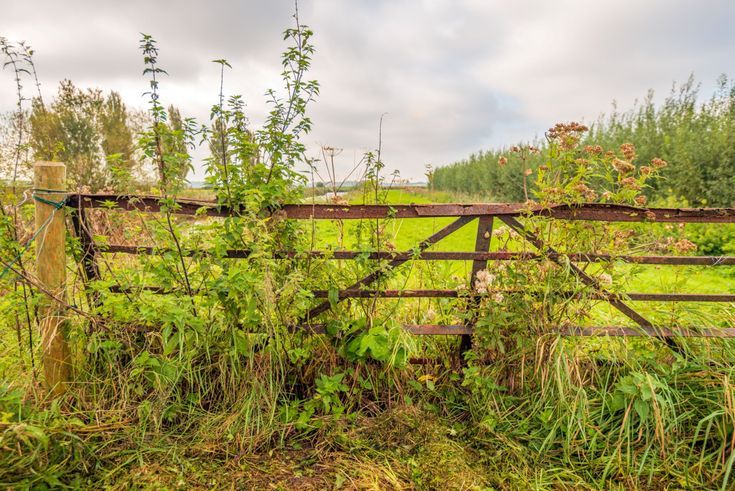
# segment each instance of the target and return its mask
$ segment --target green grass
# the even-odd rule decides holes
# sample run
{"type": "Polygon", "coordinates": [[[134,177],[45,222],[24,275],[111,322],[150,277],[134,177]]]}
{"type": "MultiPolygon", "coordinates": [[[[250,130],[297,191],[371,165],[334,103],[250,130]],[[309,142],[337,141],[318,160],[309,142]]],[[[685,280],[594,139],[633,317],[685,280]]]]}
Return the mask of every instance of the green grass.
{"type": "MultiPolygon", "coordinates": [[[[729,293],[735,291],[735,267],[693,267],[646,265],[635,267],[636,275],[626,286],[630,291],[655,293],[664,292],[715,293],[729,293]]],[[[422,218],[420,219],[397,219],[380,221],[386,225],[385,234],[391,246],[400,251],[410,251],[423,240],[455,220],[454,218],[422,218]]],[[[458,198],[447,192],[438,191],[432,192],[422,189],[397,188],[381,193],[382,200],[387,204],[421,204],[458,202],[458,198]]],[[[476,234],[477,221],[473,221],[436,244],[429,250],[438,251],[473,251],[476,234]]],[[[315,248],[320,249],[338,249],[340,233],[335,221],[317,220],[315,248]]],[[[354,250],[355,244],[354,237],[358,224],[358,220],[344,220],[342,250],[354,250]]],[[[449,261],[452,274],[462,274],[471,270],[471,262],[449,261]]],[[[211,190],[192,190],[190,197],[200,199],[211,199],[211,190]]],[[[360,204],[362,200],[360,194],[354,191],[347,194],[348,201],[352,204],[360,204]]],[[[516,250],[526,246],[528,250],[533,250],[531,246],[512,243],[509,248],[516,250]]],[[[498,238],[492,237],[490,250],[498,250],[498,238]]],[[[502,222],[496,219],[494,227],[502,226],[502,222]]]]}

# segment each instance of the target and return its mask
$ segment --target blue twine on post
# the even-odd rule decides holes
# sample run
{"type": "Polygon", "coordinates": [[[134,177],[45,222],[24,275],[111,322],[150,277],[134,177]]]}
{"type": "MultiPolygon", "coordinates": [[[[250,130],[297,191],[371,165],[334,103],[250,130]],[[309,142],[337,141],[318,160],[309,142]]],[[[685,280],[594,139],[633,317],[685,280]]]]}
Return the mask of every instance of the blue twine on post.
{"type": "Polygon", "coordinates": [[[32,196],[34,200],[53,207],[54,209],[49,216],[34,234],[27,242],[23,248],[15,258],[11,262],[6,265],[0,274],[0,280],[4,277],[22,257],[29,249],[31,245],[35,240],[45,229],[51,222],[56,212],[66,206],[68,200],[68,196],[66,196],[61,200],[57,201],[44,198],[38,195],[37,193],[53,194],[64,194],[68,192],[64,190],[34,189],[32,196]]]}

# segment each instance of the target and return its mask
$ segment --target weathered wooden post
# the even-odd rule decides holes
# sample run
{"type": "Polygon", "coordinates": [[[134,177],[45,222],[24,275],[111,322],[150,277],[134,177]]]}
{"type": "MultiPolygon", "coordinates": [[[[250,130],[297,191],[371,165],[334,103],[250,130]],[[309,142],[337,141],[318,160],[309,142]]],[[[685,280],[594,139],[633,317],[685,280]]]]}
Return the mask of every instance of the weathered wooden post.
{"type": "MultiPolygon", "coordinates": [[[[65,247],[65,228],[64,211],[59,204],[65,199],[66,169],[64,163],[54,162],[36,162],[34,166],[35,226],[37,233],[35,241],[37,261],[37,277],[43,287],[56,298],[63,299],[65,294],[66,260],[65,247]]],[[[64,310],[59,302],[43,294],[40,309],[40,326],[43,367],[46,387],[57,397],[64,393],[71,374],[69,351],[66,337],[68,325],[64,310]]]]}

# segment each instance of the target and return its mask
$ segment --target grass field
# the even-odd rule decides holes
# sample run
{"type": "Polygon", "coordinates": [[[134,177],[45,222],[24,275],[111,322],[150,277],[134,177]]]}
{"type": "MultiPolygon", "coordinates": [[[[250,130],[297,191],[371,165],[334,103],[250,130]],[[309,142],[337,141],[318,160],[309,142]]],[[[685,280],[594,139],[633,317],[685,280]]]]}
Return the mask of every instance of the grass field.
{"type": "MultiPolygon", "coordinates": [[[[28,353],[19,349],[11,317],[1,316],[0,339],[0,486],[34,489],[75,488],[134,489],[585,489],[730,489],[735,390],[728,342],[693,343],[697,356],[676,359],[655,340],[588,339],[544,337],[529,349],[512,348],[495,362],[463,370],[453,362],[458,339],[437,337],[404,339],[411,356],[439,358],[437,364],[397,367],[371,362],[349,363],[322,337],[313,337],[283,358],[253,351],[241,358],[219,357],[200,349],[186,353],[161,347],[166,328],[145,335],[124,332],[124,322],[110,338],[87,336],[84,319],[74,320],[78,357],[93,360],[72,395],[58,402],[45,401],[30,371],[28,353]],[[312,401],[321,407],[305,427],[284,413],[302,410],[312,401]],[[344,375],[350,386],[329,386],[325,375],[344,375]],[[121,349],[124,343],[147,348],[146,366],[135,351],[121,349]],[[160,383],[165,369],[177,371],[177,385],[160,383]],[[301,350],[310,350],[313,364],[297,365],[301,350]],[[520,356],[542,357],[542,364],[526,363],[520,356]],[[517,376],[529,378],[527,385],[513,388],[517,376]]],[[[636,266],[623,288],[637,292],[733,293],[733,267],[636,266]]],[[[468,283],[471,263],[415,261],[405,265],[388,284],[397,288],[457,288],[468,283]]],[[[461,321],[455,299],[384,300],[375,323],[451,323],[461,321]]],[[[731,305],[639,303],[634,306],[655,320],[717,327],[734,325],[731,305]]],[[[425,219],[384,221],[384,246],[407,251],[453,219],[425,219]]],[[[398,189],[389,191],[384,200],[390,204],[452,202],[450,194],[398,189]]],[[[438,244],[434,250],[472,251],[477,223],[472,222],[438,244]]],[[[339,247],[339,221],[316,222],[316,250],[339,247]]],[[[590,314],[590,325],[631,325],[628,320],[600,302],[590,314]]],[[[177,314],[182,296],[171,299],[141,296],[143,307],[156,314],[156,307],[168,305],[177,314]]],[[[366,272],[343,261],[336,286],[345,286],[366,272]]],[[[357,221],[344,222],[343,248],[354,251],[357,221]]],[[[133,258],[121,255],[110,258],[111,267],[136,272],[133,258]]],[[[204,338],[217,333],[186,325],[184,329],[204,338]]],[[[515,251],[525,246],[513,239],[505,245],[515,251]]],[[[358,302],[342,312],[359,315],[358,302]]],[[[502,246],[494,236],[491,251],[502,246]]],[[[124,296],[109,297],[119,305],[124,296]]],[[[618,264],[623,272],[634,267],[618,264]]]]}
{"type": "MultiPolygon", "coordinates": [[[[619,264],[618,267],[626,279],[624,284],[619,285],[622,291],[641,293],[735,293],[735,267],[637,265],[619,264]]],[[[424,219],[399,219],[386,221],[385,230],[392,249],[408,251],[433,233],[452,222],[453,218],[428,218],[424,219]]],[[[641,312],[663,316],[685,317],[689,316],[700,320],[700,325],[707,325],[706,319],[712,316],[721,319],[730,307],[704,303],[676,304],[633,302],[641,312]]],[[[441,271],[439,282],[429,287],[422,280],[421,270],[426,267],[419,261],[412,266],[415,270],[406,283],[401,283],[407,288],[418,288],[420,283],[427,288],[445,288],[449,282],[453,288],[470,276],[471,265],[469,261],[444,261],[435,266],[441,271]]],[[[445,192],[429,192],[425,190],[394,189],[386,192],[384,198],[386,204],[419,204],[457,202],[456,198],[445,192]]],[[[477,222],[473,221],[463,227],[431,248],[436,251],[474,251],[477,222]]],[[[319,221],[316,228],[317,248],[332,249],[339,243],[338,227],[333,222],[319,221]]],[[[354,249],[354,237],[357,221],[345,220],[343,227],[343,249],[354,249]]],[[[602,307],[598,320],[607,325],[611,319],[621,322],[626,319],[613,310],[602,307]]],[[[503,241],[508,250],[535,250],[528,244],[513,239],[510,243],[503,241]]],[[[359,204],[362,198],[354,192],[347,195],[351,204],[359,204]]],[[[498,250],[501,239],[492,237],[490,250],[498,250]]],[[[504,224],[497,219],[494,225],[496,229],[504,224]]],[[[590,271],[596,271],[596,265],[589,265],[590,271]]],[[[590,252],[586,251],[567,251],[572,252],[590,252]]],[[[719,227],[715,223],[710,227],[719,227]]]]}

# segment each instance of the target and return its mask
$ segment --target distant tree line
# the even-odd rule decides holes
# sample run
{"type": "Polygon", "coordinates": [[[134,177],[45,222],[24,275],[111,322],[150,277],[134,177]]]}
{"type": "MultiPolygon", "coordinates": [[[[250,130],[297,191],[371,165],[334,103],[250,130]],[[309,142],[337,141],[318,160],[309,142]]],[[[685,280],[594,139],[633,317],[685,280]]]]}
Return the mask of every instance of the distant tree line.
{"type": "MultiPolygon", "coordinates": [[[[624,143],[633,143],[638,155],[633,163],[637,166],[648,165],[656,156],[665,160],[670,164],[664,169],[659,184],[645,191],[650,199],[672,199],[693,205],[720,206],[735,206],[735,86],[723,75],[718,81],[717,89],[708,100],[700,101],[699,88],[692,76],[686,83],[674,86],[669,96],[659,105],[655,104],[652,90],[629,111],[621,113],[615,111],[594,123],[580,145],[595,144],[614,151],[624,143]]],[[[434,169],[432,179],[434,189],[482,196],[483,198],[501,201],[522,201],[524,197],[523,186],[524,164],[517,153],[511,152],[509,147],[478,152],[461,161],[434,169]]],[[[528,155],[525,165],[533,171],[528,180],[533,192],[535,169],[544,164],[546,141],[536,141],[531,144],[543,150],[538,154],[528,155]]]]}

